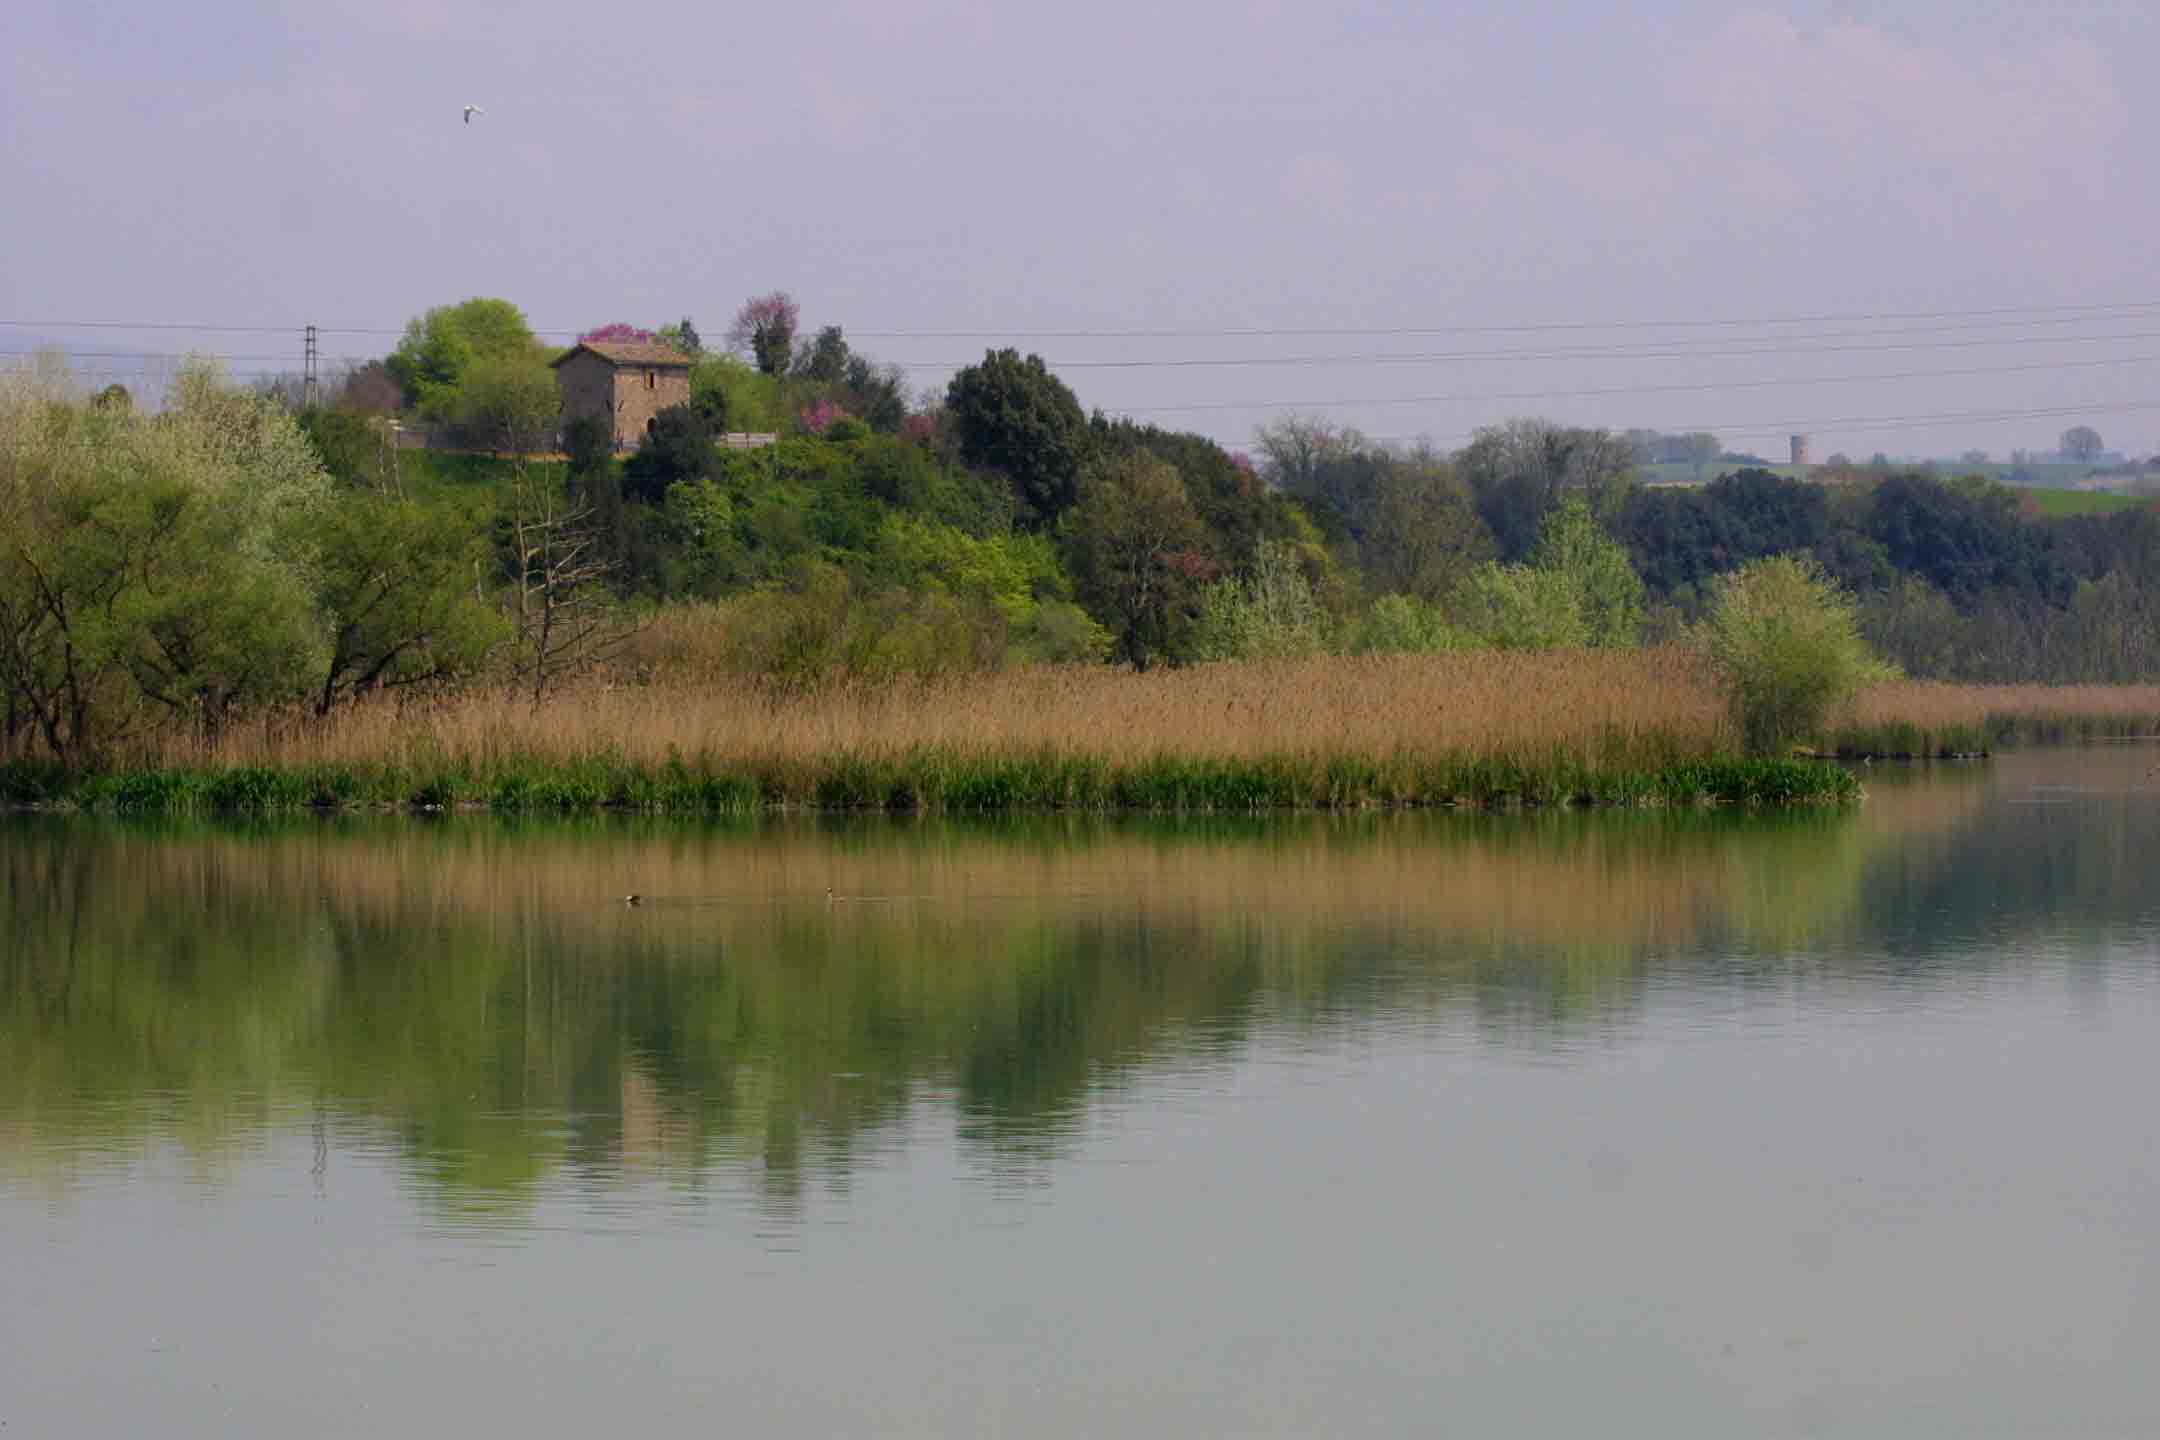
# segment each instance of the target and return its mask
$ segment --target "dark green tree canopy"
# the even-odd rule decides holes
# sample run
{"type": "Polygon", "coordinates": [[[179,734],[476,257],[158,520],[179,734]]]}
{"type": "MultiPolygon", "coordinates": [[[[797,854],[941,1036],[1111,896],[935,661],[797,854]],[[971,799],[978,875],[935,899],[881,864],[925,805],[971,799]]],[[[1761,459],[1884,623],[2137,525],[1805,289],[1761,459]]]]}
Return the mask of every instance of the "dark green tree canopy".
{"type": "Polygon", "coordinates": [[[965,462],[1004,474],[1013,489],[1021,523],[1045,529],[1075,503],[1081,467],[1089,448],[1086,418],[1073,391],[1051,373],[1039,355],[1020,356],[1014,349],[988,352],[981,363],[958,371],[948,386],[946,403],[965,462]]]}
{"type": "Polygon", "coordinates": [[[718,456],[712,425],[698,405],[686,404],[673,406],[658,412],[638,450],[624,462],[622,493],[627,501],[657,505],[664,502],[670,485],[718,473],[718,456]]]}

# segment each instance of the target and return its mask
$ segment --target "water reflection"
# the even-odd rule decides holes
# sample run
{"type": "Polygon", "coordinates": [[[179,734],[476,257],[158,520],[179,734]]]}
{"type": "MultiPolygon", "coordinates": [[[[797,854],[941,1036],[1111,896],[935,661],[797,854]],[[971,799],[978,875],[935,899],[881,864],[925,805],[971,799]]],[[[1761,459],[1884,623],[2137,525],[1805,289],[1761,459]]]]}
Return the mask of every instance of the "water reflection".
{"type": "Polygon", "coordinates": [[[2136,755],[2076,755],[1881,778],[1863,810],[1769,817],[1703,813],[1207,821],[802,822],[714,828],[616,823],[343,822],[246,828],[15,820],[0,829],[0,896],[8,948],[0,977],[0,1169],[58,1176],[161,1136],[214,1176],[275,1125],[306,1125],[315,1145],[385,1146],[443,1217],[518,1218],[545,1179],[701,1193],[725,1177],[779,1221],[940,1124],[983,1172],[1023,1186],[1148,1075],[1232,1068],[1261,1047],[1273,1057],[1465,1026],[1477,1044],[1556,1059],[1630,1035],[1648,1006],[1677,1007],[1704,1024],[1764,1002],[1907,1003],[1939,986],[1959,994],[2045,945],[2073,970],[2153,925],[2149,856],[2160,853],[2160,807],[2139,787],[2136,755]],[[2024,803],[2070,790],[2067,807],[2024,803]]]}

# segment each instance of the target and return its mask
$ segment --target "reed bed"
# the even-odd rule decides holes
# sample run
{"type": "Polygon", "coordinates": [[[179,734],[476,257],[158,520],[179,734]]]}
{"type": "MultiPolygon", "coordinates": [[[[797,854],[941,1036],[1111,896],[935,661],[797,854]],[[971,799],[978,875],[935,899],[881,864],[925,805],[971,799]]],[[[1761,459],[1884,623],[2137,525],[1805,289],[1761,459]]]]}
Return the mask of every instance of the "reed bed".
{"type": "Polygon", "coordinates": [[[1830,749],[1843,758],[1923,758],[1984,755],[1999,746],[2023,743],[2056,743],[2160,736],[2160,685],[2070,685],[2012,684],[1977,685],[1927,681],[1900,681],[1871,688],[1859,697],[1828,739],[1830,749]]]}
{"type": "Polygon", "coordinates": [[[1114,810],[1192,812],[1478,804],[1771,803],[1852,798],[1858,789],[1843,772],[1800,762],[1735,759],[1719,698],[1687,651],[1646,651],[1311,659],[1133,674],[1099,667],[1049,668],[938,682],[839,683],[794,688],[718,683],[591,684],[535,706],[497,691],[414,704],[358,706],[327,724],[277,716],[205,744],[168,737],[107,774],[85,777],[17,766],[0,779],[0,799],[165,813],[323,808],[486,806],[508,812],[616,808],[652,812],[739,813],[778,808],[911,811],[1114,810]]]}

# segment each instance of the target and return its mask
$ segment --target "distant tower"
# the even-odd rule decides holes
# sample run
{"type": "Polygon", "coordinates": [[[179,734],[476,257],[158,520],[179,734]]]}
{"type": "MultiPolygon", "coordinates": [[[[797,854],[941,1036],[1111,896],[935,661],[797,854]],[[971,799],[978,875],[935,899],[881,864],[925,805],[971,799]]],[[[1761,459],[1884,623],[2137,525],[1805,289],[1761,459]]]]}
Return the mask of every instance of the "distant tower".
{"type": "Polygon", "coordinates": [[[1805,466],[1809,464],[1809,437],[1804,434],[1795,434],[1790,436],[1790,463],[1795,466],[1805,466]]]}

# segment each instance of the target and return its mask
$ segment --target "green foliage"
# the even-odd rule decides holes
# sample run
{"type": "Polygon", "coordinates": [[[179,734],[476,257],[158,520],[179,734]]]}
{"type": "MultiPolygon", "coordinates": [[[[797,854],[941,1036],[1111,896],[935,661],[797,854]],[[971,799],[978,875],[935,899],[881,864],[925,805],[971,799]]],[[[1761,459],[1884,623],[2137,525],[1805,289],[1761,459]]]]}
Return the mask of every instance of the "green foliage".
{"type": "Polygon", "coordinates": [[[1634,483],[1634,448],[1605,430],[1563,427],[1544,420],[1524,419],[1482,429],[1454,461],[1475,495],[1478,509],[1493,534],[1502,561],[1519,562],[1530,554],[1547,511],[1568,493],[1580,496],[1601,520],[1617,515],[1634,483]]]}
{"type": "Polygon", "coordinates": [[[1281,659],[1317,653],[1329,646],[1331,626],[1302,565],[1298,548],[1282,542],[1260,541],[1250,571],[1242,577],[1226,577],[1205,588],[1191,644],[1191,657],[1198,660],[1281,659]]]}
{"type": "Polygon", "coordinates": [[[1159,656],[1177,654],[1197,588],[1206,579],[1205,530],[1175,468],[1137,452],[1106,458],[1090,470],[1067,532],[1074,574],[1081,599],[1115,636],[1118,656],[1144,670],[1159,656]]]}
{"type": "Polygon", "coordinates": [[[458,408],[457,394],[473,361],[483,357],[500,359],[533,355],[541,349],[520,309],[504,299],[475,298],[454,305],[435,307],[409,322],[404,337],[384,363],[403,390],[406,404],[434,417],[455,420],[458,408]]]}
{"type": "Polygon", "coordinates": [[[553,448],[556,426],[560,411],[560,392],[553,372],[537,349],[529,347],[521,351],[479,354],[471,361],[454,393],[442,400],[441,409],[473,441],[499,452],[520,457],[553,448]]]}
{"type": "Polygon", "coordinates": [[[1024,358],[1011,349],[988,352],[980,364],[961,369],[949,383],[945,406],[966,463],[1002,474],[1013,489],[1019,520],[1032,528],[1048,527],[1076,502],[1082,465],[1089,447],[1086,419],[1073,392],[1034,354],[1024,358]]]}
{"type": "Polygon", "coordinates": [[[1455,605],[1469,631],[1485,644],[1504,649],[1546,649],[1587,646],[1592,633],[1584,613],[1581,587],[1576,578],[1563,572],[1522,565],[1505,565],[1489,562],[1471,573],[1458,595],[1455,605]]]}
{"type": "Polygon", "coordinates": [[[438,510],[399,498],[360,494],[308,514],[300,537],[317,557],[317,597],[331,628],[329,653],[315,697],[317,713],[326,713],[342,699],[376,690],[474,674],[509,636],[501,610],[475,591],[474,580],[487,552],[483,537],[438,510]]]}
{"type": "Polygon", "coordinates": [[[1860,636],[1855,603],[1812,559],[1784,555],[1757,561],[1717,581],[1701,639],[1729,700],[1734,722],[1750,752],[1771,755],[1820,730],[1832,710],[1869,684],[1894,677],[1894,668],[1877,659],[1860,636]]]}
{"type": "Polygon", "coordinates": [[[1623,548],[1605,532],[1581,496],[1567,496],[1546,515],[1531,562],[1534,569],[1566,577],[1575,590],[1588,645],[1600,647],[1626,647],[1639,643],[1644,613],[1644,589],[1623,548]]]}
{"type": "Polygon", "coordinates": [[[626,500],[647,504],[662,504],[671,486],[704,478],[719,472],[720,462],[711,425],[696,404],[671,406],[658,412],[636,452],[622,463],[622,492],[626,500]]]}
{"type": "Polygon", "coordinates": [[[1451,624],[1443,606],[1406,595],[1388,595],[1380,598],[1352,633],[1349,647],[1352,653],[1438,653],[1474,648],[1479,642],[1475,637],[1451,624]]]}
{"type": "Polygon", "coordinates": [[[289,417],[265,399],[226,389],[210,369],[184,370],[162,416],[61,403],[21,381],[0,390],[0,529],[11,541],[0,556],[0,684],[12,712],[27,713],[51,754],[75,764],[94,758],[122,739],[153,726],[179,724],[212,733],[233,711],[291,697],[321,663],[326,641],[315,606],[306,522],[329,498],[329,481],[308,441],[289,417]]]}

